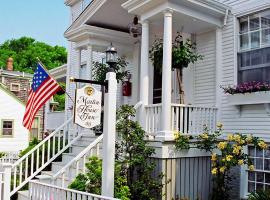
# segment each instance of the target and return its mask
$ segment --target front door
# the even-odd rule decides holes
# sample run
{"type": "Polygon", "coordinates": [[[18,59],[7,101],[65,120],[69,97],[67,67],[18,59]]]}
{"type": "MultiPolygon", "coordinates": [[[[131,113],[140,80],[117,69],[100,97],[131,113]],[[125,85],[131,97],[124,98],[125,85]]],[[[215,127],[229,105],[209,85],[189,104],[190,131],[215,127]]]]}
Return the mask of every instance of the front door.
{"type": "Polygon", "coordinates": [[[162,74],[158,69],[157,71],[154,67],[154,74],[153,91],[153,104],[156,104],[161,103],[162,95],[162,74]]]}

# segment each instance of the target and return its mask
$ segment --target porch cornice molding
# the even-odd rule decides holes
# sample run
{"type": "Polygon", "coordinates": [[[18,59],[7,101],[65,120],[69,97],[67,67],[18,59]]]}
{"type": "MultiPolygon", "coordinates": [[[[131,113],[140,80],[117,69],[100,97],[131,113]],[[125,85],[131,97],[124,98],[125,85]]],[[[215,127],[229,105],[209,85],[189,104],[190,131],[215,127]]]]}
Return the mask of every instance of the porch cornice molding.
{"type": "Polygon", "coordinates": [[[122,32],[109,29],[102,28],[94,26],[86,25],[84,25],[80,27],[71,31],[67,34],[65,36],[69,41],[77,43],[76,48],[80,48],[82,49],[87,47],[87,45],[100,46],[108,46],[110,42],[114,42],[130,46],[134,44],[135,40],[127,33],[122,32]]]}
{"type": "MultiPolygon", "coordinates": [[[[147,6],[152,7],[158,5],[163,2],[164,3],[170,3],[170,0],[158,0],[160,1],[154,0],[128,0],[128,1],[122,4],[122,7],[127,10],[128,10],[129,13],[140,15],[142,14],[143,10],[142,8],[147,6]]],[[[215,1],[209,0],[181,0],[184,2],[191,3],[194,5],[206,8],[217,13],[221,14],[225,14],[226,12],[226,10],[231,10],[231,7],[230,7],[226,5],[215,1]]]]}
{"type": "Polygon", "coordinates": [[[80,15],[71,25],[65,32],[64,34],[65,38],[68,33],[81,26],[85,25],[85,24],[88,20],[89,19],[94,15],[107,0],[94,0],[91,3],[80,15]]]}

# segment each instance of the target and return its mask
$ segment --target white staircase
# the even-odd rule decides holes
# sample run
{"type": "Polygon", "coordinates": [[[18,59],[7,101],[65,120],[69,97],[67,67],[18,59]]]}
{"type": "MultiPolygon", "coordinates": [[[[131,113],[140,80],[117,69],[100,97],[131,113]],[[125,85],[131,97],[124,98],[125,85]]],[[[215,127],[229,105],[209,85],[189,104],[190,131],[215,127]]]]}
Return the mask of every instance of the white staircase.
{"type": "MultiPolygon", "coordinates": [[[[95,137],[92,131],[85,135],[85,133],[78,138],[76,138],[76,141],[71,144],[67,152],[62,153],[62,157],[61,161],[55,161],[51,163],[51,171],[46,171],[42,170],[39,176],[34,176],[42,183],[53,184],[60,187],[67,187],[75,178],[80,172],[85,172],[86,168],[85,167],[86,162],[88,162],[88,158],[95,155],[98,156],[101,154],[102,149],[102,145],[99,145],[102,141],[103,136],[95,137]]],[[[18,200],[23,200],[28,199],[29,191],[18,191],[18,200]]]]}

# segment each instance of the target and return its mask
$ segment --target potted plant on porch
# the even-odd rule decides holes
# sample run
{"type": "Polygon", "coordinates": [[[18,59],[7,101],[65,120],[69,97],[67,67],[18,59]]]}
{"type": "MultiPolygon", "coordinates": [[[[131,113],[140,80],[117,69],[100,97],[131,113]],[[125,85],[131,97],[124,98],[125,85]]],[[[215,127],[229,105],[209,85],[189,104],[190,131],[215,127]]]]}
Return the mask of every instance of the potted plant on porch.
{"type": "MultiPolygon", "coordinates": [[[[194,63],[198,61],[198,60],[202,60],[203,56],[197,53],[196,50],[196,44],[189,39],[187,39],[184,43],[181,33],[177,32],[177,35],[172,45],[172,69],[177,71],[177,78],[179,89],[180,99],[180,103],[183,104],[184,102],[183,78],[183,69],[188,67],[190,63],[194,63]]],[[[159,38],[157,38],[154,42],[151,49],[150,50],[150,55],[149,56],[153,64],[155,69],[159,71],[161,73],[162,69],[163,53],[163,40],[159,38]]]]}

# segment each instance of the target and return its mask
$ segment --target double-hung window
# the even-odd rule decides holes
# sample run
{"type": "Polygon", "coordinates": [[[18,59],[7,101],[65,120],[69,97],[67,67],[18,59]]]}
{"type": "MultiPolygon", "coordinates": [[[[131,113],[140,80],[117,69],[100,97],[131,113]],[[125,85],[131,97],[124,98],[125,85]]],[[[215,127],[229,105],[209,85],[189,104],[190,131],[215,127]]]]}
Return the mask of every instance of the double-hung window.
{"type": "Polygon", "coordinates": [[[239,40],[238,63],[238,83],[251,82],[249,81],[270,82],[270,10],[266,10],[261,12],[239,18],[239,40]]]}
{"type": "Polygon", "coordinates": [[[2,120],[2,136],[5,137],[11,137],[13,134],[14,125],[13,120],[2,120]]]}
{"type": "Polygon", "coordinates": [[[260,150],[252,146],[248,146],[248,152],[249,156],[253,163],[254,163],[255,169],[254,171],[249,171],[248,174],[248,193],[253,192],[257,190],[269,190],[270,188],[270,149],[264,150],[260,150]]]}

